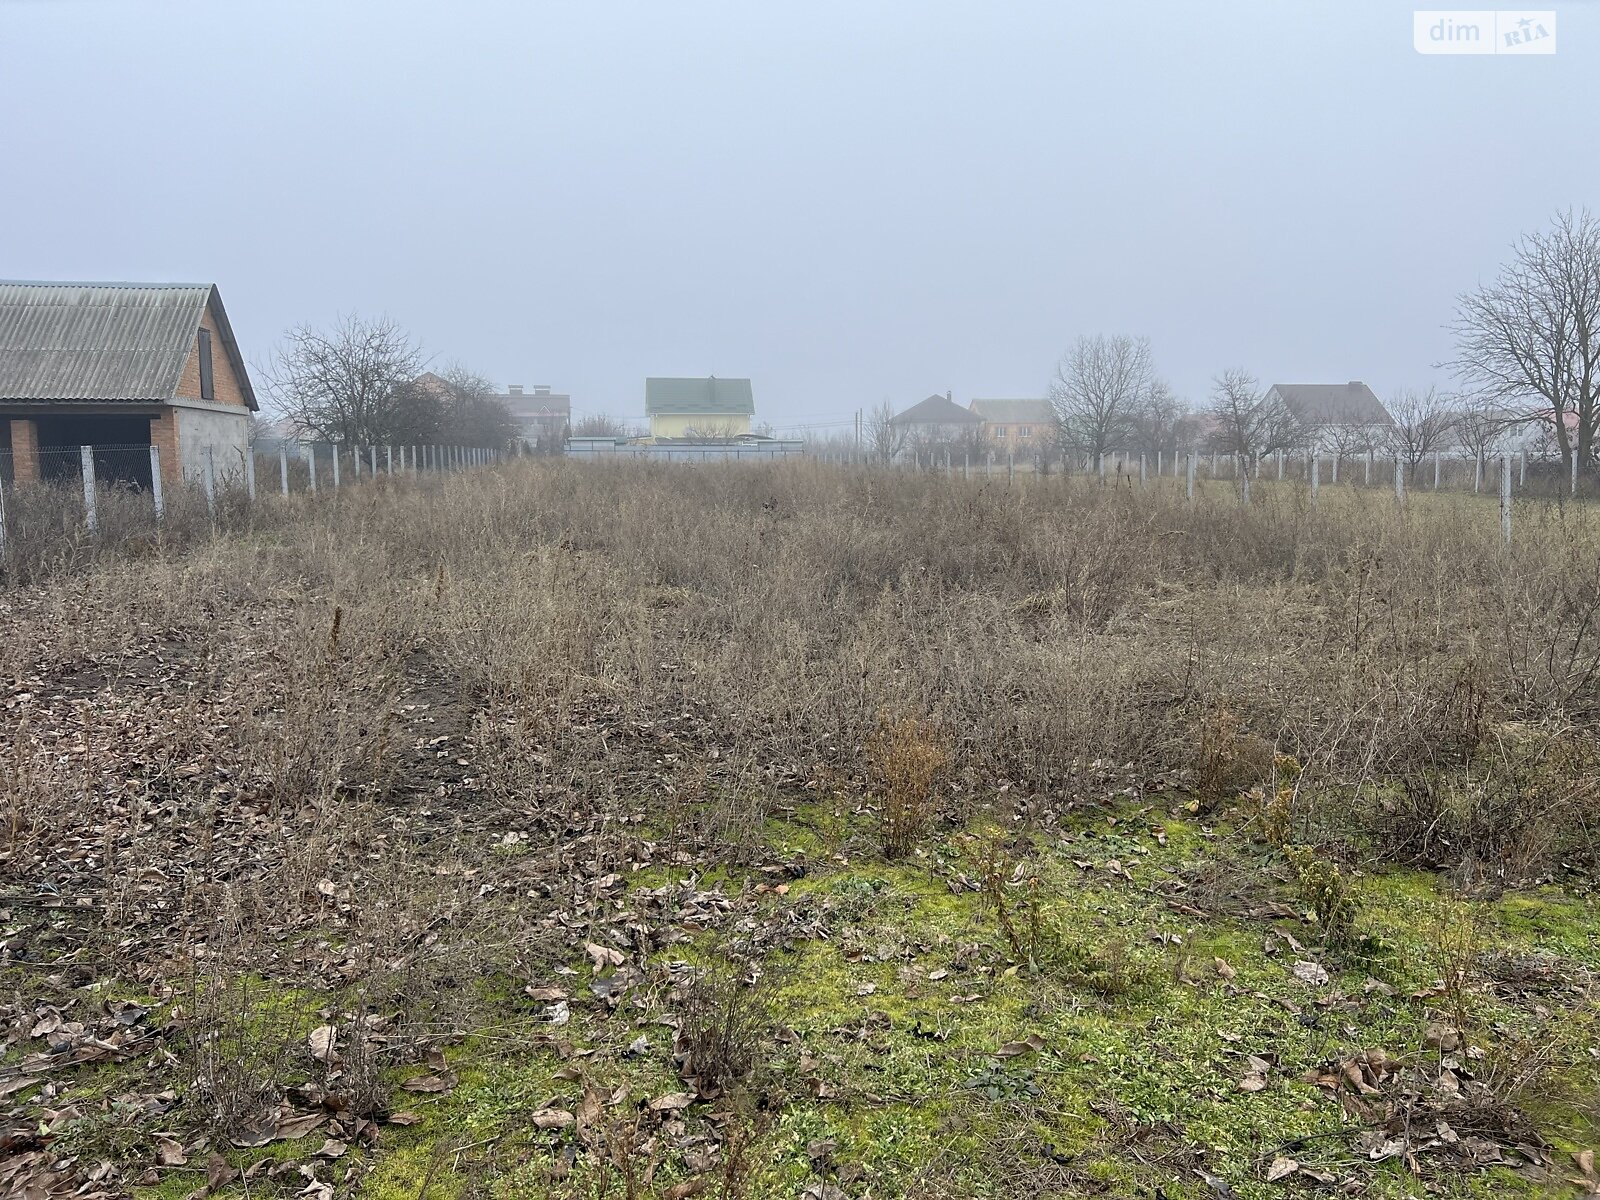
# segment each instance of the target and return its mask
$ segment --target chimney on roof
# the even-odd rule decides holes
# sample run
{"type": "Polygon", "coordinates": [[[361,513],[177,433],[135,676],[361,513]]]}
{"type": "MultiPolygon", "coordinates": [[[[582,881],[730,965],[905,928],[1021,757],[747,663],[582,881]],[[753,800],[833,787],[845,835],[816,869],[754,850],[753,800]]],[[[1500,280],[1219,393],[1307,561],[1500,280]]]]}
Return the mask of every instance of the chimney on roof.
{"type": "Polygon", "coordinates": [[[947,389],[946,397],[947,401],[953,402],[953,392],[947,389]]]}
{"type": "Polygon", "coordinates": [[[546,396],[551,394],[551,385],[534,385],[533,390],[533,394],[537,396],[546,396]]]}
{"type": "Polygon", "coordinates": [[[523,393],[523,385],[519,384],[512,384],[507,386],[509,394],[515,396],[521,396],[523,393]]]}

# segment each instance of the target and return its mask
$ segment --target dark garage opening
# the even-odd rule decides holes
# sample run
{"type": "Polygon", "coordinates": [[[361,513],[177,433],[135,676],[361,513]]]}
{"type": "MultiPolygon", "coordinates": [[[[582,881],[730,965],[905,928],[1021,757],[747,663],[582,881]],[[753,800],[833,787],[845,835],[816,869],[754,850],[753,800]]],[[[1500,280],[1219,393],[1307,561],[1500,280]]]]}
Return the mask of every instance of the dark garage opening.
{"type": "Polygon", "coordinates": [[[38,418],[39,476],[42,480],[60,482],[81,478],[81,446],[88,445],[93,448],[96,482],[103,485],[120,484],[145,489],[152,485],[149,454],[151,421],[147,415],[64,415],[38,418]]]}

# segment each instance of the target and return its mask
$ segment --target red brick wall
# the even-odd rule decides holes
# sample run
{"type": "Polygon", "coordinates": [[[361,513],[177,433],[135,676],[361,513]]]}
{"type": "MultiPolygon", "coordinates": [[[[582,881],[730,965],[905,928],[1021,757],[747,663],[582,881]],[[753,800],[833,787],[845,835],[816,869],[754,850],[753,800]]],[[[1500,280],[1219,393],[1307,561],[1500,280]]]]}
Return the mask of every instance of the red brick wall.
{"type": "MultiPolygon", "coordinates": [[[[214,397],[212,402],[245,407],[244,393],[225,349],[222,336],[213,318],[209,306],[202,315],[201,327],[211,331],[212,371],[214,397]]],[[[197,331],[176,393],[179,398],[201,400],[199,345],[199,336],[197,331]]]]}
{"type": "Polygon", "coordinates": [[[35,481],[39,478],[37,426],[33,418],[12,418],[10,424],[14,481],[18,484],[35,481]]]}
{"type": "Polygon", "coordinates": [[[178,445],[176,410],[166,409],[159,414],[150,418],[150,443],[158,448],[163,485],[174,486],[181,481],[181,467],[178,445]]]}

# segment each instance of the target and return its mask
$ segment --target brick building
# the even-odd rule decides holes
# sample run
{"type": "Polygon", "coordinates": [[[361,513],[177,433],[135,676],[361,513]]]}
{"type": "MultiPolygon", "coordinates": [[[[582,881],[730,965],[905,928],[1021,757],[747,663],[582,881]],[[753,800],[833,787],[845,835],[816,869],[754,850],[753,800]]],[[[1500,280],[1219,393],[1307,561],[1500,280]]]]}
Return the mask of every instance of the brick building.
{"type": "Polygon", "coordinates": [[[1055,426],[1055,416],[1049,400],[1041,399],[972,399],[970,409],[982,419],[984,436],[998,449],[1017,453],[1032,453],[1049,445],[1055,426]]]}
{"type": "Polygon", "coordinates": [[[249,447],[251,415],[258,406],[217,289],[211,284],[0,282],[0,450],[10,462],[12,479],[19,484],[74,470],[72,450],[85,445],[117,451],[112,475],[131,483],[149,482],[149,445],[158,447],[164,484],[203,475],[209,458],[219,474],[240,470],[249,447]]]}
{"type": "Polygon", "coordinates": [[[531,392],[526,392],[521,384],[511,384],[506,394],[494,397],[505,405],[518,427],[520,436],[524,441],[544,449],[558,449],[566,440],[570,426],[571,408],[570,394],[554,393],[549,385],[534,385],[531,392]]]}

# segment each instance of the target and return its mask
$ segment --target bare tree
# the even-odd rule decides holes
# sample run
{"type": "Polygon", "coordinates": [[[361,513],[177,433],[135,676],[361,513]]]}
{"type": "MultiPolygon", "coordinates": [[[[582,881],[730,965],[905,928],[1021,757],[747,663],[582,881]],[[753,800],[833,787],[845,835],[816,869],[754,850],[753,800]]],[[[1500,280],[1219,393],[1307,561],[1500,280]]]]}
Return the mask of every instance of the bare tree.
{"type": "Polygon", "coordinates": [[[1133,422],[1132,449],[1148,454],[1175,454],[1181,450],[1192,447],[1197,431],[1197,423],[1186,401],[1178,397],[1164,381],[1157,379],[1153,383],[1133,422]]]}
{"type": "Polygon", "coordinates": [[[572,427],[572,435],[582,437],[625,437],[626,430],[622,422],[605,414],[592,414],[579,419],[572,427]]]}
{"type": "Polygon", "coordinates": [[[864,417],[863,434],[866,449],[873,459],[884,464],[891,463],[906,448],[906,429],[894,423],[894,413],[889,401],[885,399],[870,409],[864,417]]]}
{"type": "Polygon", "coordinates": [[[1508,431],[1528,422],[1526,415],[1512,414],[1491,398],[1484,396],[1474,396],[1457,400],[1453,413],[1451,442],[1473,459],[1489,460],[1495,455],[1508,431]]]}
{"type": "Polygon", "coordinates": [[[1456,338],[1456,358],[1449,365],[1487,397],[1515,410],[1527,404],[1543,408],[1568,470],[1574,454],[1581,471],[1592,470],[1600,427],[1600,222],[1587,211],[1558,213],[1550,229],[1522,237],[1495,281],[1460,296],[1451,329],[1456,338]]]}
{"type": "Polygon", "coordinates": [[[1217,451],[1248,458],[1295,446],[1303,433],[1291,410],[1271,390],[1263,390],[1258,379],[1244,368],[1230,368],[1214,378],[1209,413],[1214,423],[1208,441],[1217,451]]]}
{"type": "Polygon", "coordinates": [[[1150,398],[1155,380],[1148,337],[1095,335],[1080,337],[1060,360],[1049,388],[1049,399],[1064,445],[1095,457],[1131,442],[1139,415],[1150,398]]]}
{"type": "Polygon", "coordinates": [[[1388,408],[1393,423],[1385,437],[1387,449],[1406,466],[1409,475],[1414,476],[1418,465],[1430,455],[1444,450],[1455,444],[1458,436],[1457,425],[1460,415],[1447,398],[1431,387],[1425,390],[1405,389],[1391,397],[1388,408]]]}
{"type": "Polygon", "coordinates": [[[420,374],[428,361],[422,349],[388,316],[368,320],[352,313],[341,318],[327,332],[303,325],[290,329],[261,373],[276,407],[291,420],[301,436],[350,444],[380,444],[405,440],[396,435],[415,419],[413,397],[399,394],[402,388],[420,374]]]}
{"type": "Polygon", "coordinates": [[[494,385],[485,377],[458,363],[453,363],[441,373],[444,386],[441,432],[446,443],[478,447],[505,448],[518,439],[520,430],[507,405],[497,397],[494,385]]]}
{"type": "Polygon", "coordinates": [[[713,440],[730,440],[740,432],[731,420],[708,420],[699,424],[685,427],[684,436],[694,438],[713,440]]]}

